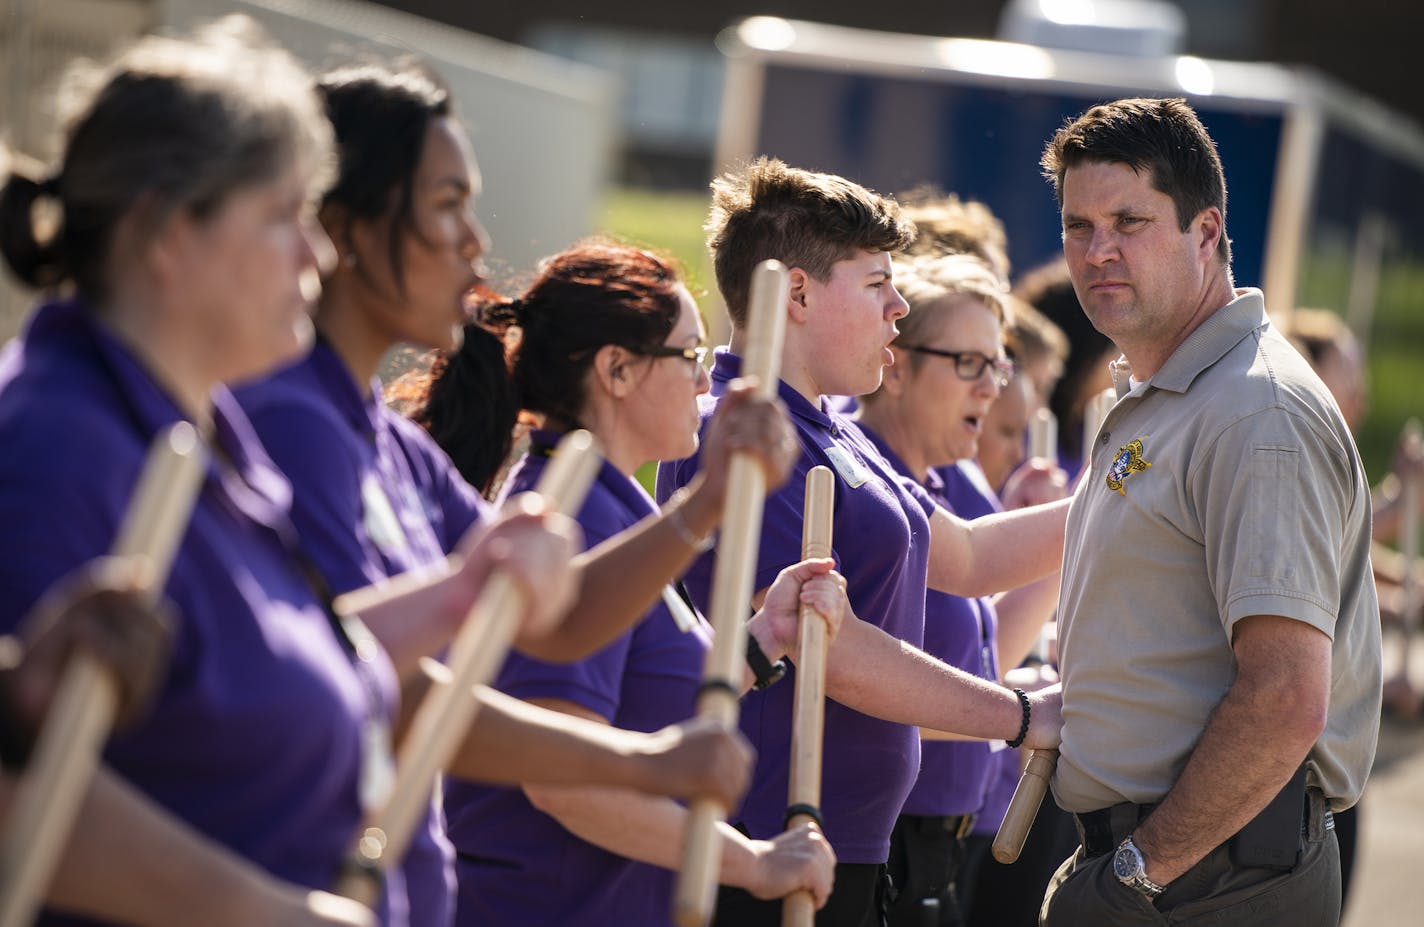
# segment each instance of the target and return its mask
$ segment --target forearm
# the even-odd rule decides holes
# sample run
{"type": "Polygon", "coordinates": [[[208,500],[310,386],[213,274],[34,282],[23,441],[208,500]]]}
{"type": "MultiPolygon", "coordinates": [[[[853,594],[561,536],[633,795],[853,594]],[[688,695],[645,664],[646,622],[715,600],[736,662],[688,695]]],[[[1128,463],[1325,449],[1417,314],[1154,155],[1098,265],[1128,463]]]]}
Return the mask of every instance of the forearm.
{"type": "Polygon", "coordinates": [[[47,896],[47,904],[66,911],[152,927],[180,927],[197,922],[218,925],[263,922],[265,904],[298,890],[283,886],[249,862],[193,830],[113,774],[101,769],[96,775],[79,811],[77,829],[62,855],[47,896]]]}
{"type": "Polygon", "coordinates": [[[847,619],[827,656],[827,695],[860,712],[890,721],[983,739],[1014,739],[1022,723],[1022,708],[1012,691],[948,665],[864,621],[847,619]]]}
{"type": "Polygon", "coordinates": [[[1148,875],[1161,883],[1173,880],[1244,826],[1273,798],[1308,754],[1319,732],[1319,724],[1296,704],[1298,693],[1289,689],[1270,691],[1238,678],[1211,717],[1178,780],[1158,808],[1139,826],[1135,839],[1149,863],[1148,875]]]}
{"type": "Polygon", "coordinates": [[[485,686],[474,690],[481,707],[449,768],[454,776],[499,785],[538,783],[560,785],[587,783],[657,791],[657,773],[641,745],[651,736],[626,731],[512,698],[485,686]]]}
{"type": "Polygon", "coordinates": [[[929,587],[965,597],[988,595],[1022,586],[1055,572],[1061,567],[1066,517],[1070,499],[992,515],[969,521],[962,520],[942,508],[932,517],[932,540],[929,565],[929,587]]]}
{"type": "Polygon", "coordinates": [[[414,675],[421,657],[435,654],[447,645],[463,621],[465,614],[458,604],[462,597],[458,589],[460,557],[452,556],[423,568],[394,577],[388,581],[351,592],[336,599],[335,606],[339,614],[357,614],[389,655],[399,676],[405,678],[414,675]]]}
{"type": "MultiPolygon", "coordinates": [[[[680,867],[684,832],[689,815],[685,808],[673,801],[618,789],[588,788],[529,787],[526,791],[535,807],[553,816],[563,827],[582,839],[620,856],[669,869],[680,867]]],[[[750,840],[728,825],[719,823],[721,858],[719,882],[744,888],[751,884],[756,857],[750,840]]]]}
{"type": "Polygon", "coordinates": [[[997,637],[1000,675],[1017,666],[1033,651],[1045,623],[1057,607],[1061,575],[1056,572],[1037,581],[1011,590],[998,598],[995,604],[998,621],[997,637]]]}
{"type": "Polygon", "coordinates": [[[694,537],[710,536],[720,518],[720,507],[704,488],[700,475],[691,481],[687,496],[674,508],[667,508],[660,517],[647,519],[581,554],[573,563],[582,572],[579,598],[557,630],[544,638],[518,641],[521,651],[541,659],[562,662],[581,659],[604,647],[643,617],[669,583],[684,572],[699,552],[677,528],[676,519],[694,537]]]}

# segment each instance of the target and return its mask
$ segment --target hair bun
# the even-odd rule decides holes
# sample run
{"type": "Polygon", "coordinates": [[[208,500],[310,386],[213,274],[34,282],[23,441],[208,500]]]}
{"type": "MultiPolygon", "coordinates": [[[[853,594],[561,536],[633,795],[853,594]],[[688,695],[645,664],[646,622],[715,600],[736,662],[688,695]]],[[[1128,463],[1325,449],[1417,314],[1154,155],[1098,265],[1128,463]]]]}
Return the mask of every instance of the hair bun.
{"type": "Polygon", "coordinates": [[[56,175],[39,182],[22,173],[11,173],[0,190],[0,251],[19,280],[36,289],[60,284],[66,277],[60,253],[61,236],[57,225],[41,238],[37,233],[34,212],[35,203],[44,199],[57,199],[60,194],[60,181],[56,175]]]}

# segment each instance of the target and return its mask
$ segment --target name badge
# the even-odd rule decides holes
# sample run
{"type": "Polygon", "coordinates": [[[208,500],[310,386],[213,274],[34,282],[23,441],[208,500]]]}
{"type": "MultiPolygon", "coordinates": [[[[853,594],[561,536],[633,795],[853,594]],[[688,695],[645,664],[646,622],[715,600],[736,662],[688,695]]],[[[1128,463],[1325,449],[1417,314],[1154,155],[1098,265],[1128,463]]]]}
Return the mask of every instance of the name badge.
{"type": "Polygon", "coordinates": [[[851,489],[857,488],[872,479],[873,473],[856,457],[838,446],[832,446],[824,449],[827,456],[840,477],[851,489]]]}
{"type": "Polygon", "coordinates": [[[361,490],[363,507],[363,526],[369,536],[378,547],[384,550],[400,549],[406,546],[406,538],[394,509],[376,478],[372,475],[364,479],[361,490]]]}

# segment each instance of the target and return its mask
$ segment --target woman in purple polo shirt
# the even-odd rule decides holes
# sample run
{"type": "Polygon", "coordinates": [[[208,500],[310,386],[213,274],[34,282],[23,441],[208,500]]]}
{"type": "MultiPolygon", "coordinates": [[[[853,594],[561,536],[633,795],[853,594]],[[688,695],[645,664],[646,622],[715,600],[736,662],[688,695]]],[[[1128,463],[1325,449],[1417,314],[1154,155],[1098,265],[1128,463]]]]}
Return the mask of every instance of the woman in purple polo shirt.
{"type": "MultiPolygon", "coordinates": [[[[491,353],[502,365],[502,346],[483,329],[465,329],[464,296],[481,284],[479,260],[490,241],[469,208],[479,189],[479,173],[448,93],[423,71],[364,66],[331,71],[319,83],[340,152],[338,176],[321,201],[320,217],[338,252],[315,313],[316,344],[301,361],[236,393],[267,449],[296,489],[293,516],[302,545],[327,585],[338,594],[403,572],[440,566],[449,553],[479,537],[490,508],[425,431],[387,407],[377,375],[381,358],[397,344],[491,353]]],[[[456,775],[490,781],[595,782],[681,795],[727,778],[710,763],[694,766],[699,740],[724,757],[741,751],[729,734],[699,723],[668,730],[661,740],[589,731],[565,718],[489,697],[450,768],[456,775]],[[657,776],[613,774],[580,762],[574,752],[536,753],[533,739],[549,726],[572,729],[625,752],[668,752],[657,776]]],[[[679,541],[677,522],[654,520],[576,562],[581,596],[555,636],[522,642],[527,651],[549,659],[583,658],[629,626],[696,551],[679,541]]],[[[449,923],[454,899],[453,854],[435,808],[404,861],[413,925],[440,927],[449,923]]],[[[412,704],[424,689],[416,661],[444,646],[464,612],[439,607],[393,615],[372,627],[406,682],[402,696],[412,704]]],[[[780,434],[775,405],[745,403],[730,420],[750,436],[748,446],[767,456],[780,434]]],[[[699,526],[718,516],[726,455],[714,459],[706,489],[694,500],[699,526]]],[[[482,467],[497,468],[509,451],[508,431],[473,442],[482,467]]],[[[507,406],[495,384],[485,384],[465,397],[469,404],[496,410],[507,406]]]]}
{"type": "Polygon", "coordinates": [[[171,665],[144,720],[111,740],[104,761],[126,784],[101,775],[82,814],[69,865],[105,861],[93,884],[49,896],[70,914],[46,913],[44,923],[74,923],[79,915],[127,923],[362,923],[349,915],[321,917],[302,904],[277,905],[262,883],[273,876],[312,889],[331,885],[361,814],[361,788],[382,759],[364,748],[364,732],[384,724],[396,692],[388,662],[358,659],[350,636],[331,622],[291,558],[286,511],[290,493],[221,383],[267,370],[301,352],[311,333],[306,314],[319,259],[330,247],[305,208],[330,145],[310,78],[283,52],[267,44],[245,20],[230,18],[189,40],[144,38],[100,74],[67,131],[60,168],[44,182],[12,174],[0,195],[0,249],[22,282],[65,291],[38,309],[0,358],[0,631],[11,631],[56,580],[109,549],[153,435],[176,420],[194,421],[209,440],[213,459],[166,588],[177,616],[171,665]],[[165,895],[174,872],[192,873],[213,856],[236,860],[256,882],[234,896],[218,883],[182,896],[165,895]],[[33,220],[38,205],[59,217],[53,234],[37,235],[33,220]],[[158,820],[178,842],[163,842],[151,827],[114,828],[158,820]]]}
{"type": "MultiPolygon", "coordinates": [[[[657,513],[658,508],[632,474],[647,461],[686,456],[697,446],[697,397],[709,388],[701,360],[702,328],[694,301],[663,260],[633,247],[595,241],[581,244],[548,260],[531,289],[513,303],[484,306],[484,321],[509,331],[516,343],[508,363],[518,407],[541,417],[542,428],[531,433],[531,450],[512,471],[503,492],[515,492],[534,484],[560,431],[579,426],[589,428],[599,439],[606,461],[578,519],[588,543],[597,543],[657,513]]],[[[458,855],[459,897],[456,922],[461,925],[655,925],[670,923],[672,874],[680,859],[685,810],[673,801],[606,789],[487,788],[452,779],[447,783],[446,812],[458,855]]],[[[507,662],[497,681],[500,690],[551,708],[622,728],[651,731],[692,714],[711,628],[682,598],[679,587],[669,586],[633,630],[585,661],[565,667],[515,655],[507,662]]],[[[723,826],[721,877],[769,899],[809,887],[820,903],[828,893],[833,856],[817,829],[805,826],[771,840],[751,840],[723,826]]],[[[454,406],[448,394],[492,362],[503,372],[505,359],[481,357],[466,349],[442,362],[422,414],[437,433],[481,434],[511,428],[514,419],[454,406]]],[[[819,560],[785,570],[748,628],[769,660],[782,656],[795,639],[798,585],[831,566],[819,560]]],[[[702,549],[710,532],[678,499],[669,508],[685,549],[702,549]]],[[[824,611],[844,606],[839,577],[823,577],[806,583],[799,596],[824,611]]]]}
{"type": "MultiPolygon", "coordinates": [[[[895,264],[896,285],[911,307],[892,346],[896,363],[887,367],[879,390],[862,398],[858,415],[861,428],[902,478],[915,481],[947,510],[973,517],[961,508],[963,490],[951,490],[935,469],[974,458],[987,415],[1013,370],[1003,354],[1004,291],[997,277],[976,258],[961,255],[920,258],[895,264]]],[[[898,893],[887,918],[891,927],[921,927],[930,922],[947,927],[963,923],[955,879],[965,851],[964,842],[985,799],[995,766],[991,753],[998,747],[982,741],[933,741],[927,736],[922,748],[919,774],[891,834],[889,869],[898,893]]],[[[930,589],[926,593],[924,651],[985,680],[999,679],[999,621],[991,597],[965,598],[930,589]]],[[[1053,609],[1055,581],[1039,580],[1026,599],[1008,603],[1010,650],[1018,650],[1053,609]]]]}

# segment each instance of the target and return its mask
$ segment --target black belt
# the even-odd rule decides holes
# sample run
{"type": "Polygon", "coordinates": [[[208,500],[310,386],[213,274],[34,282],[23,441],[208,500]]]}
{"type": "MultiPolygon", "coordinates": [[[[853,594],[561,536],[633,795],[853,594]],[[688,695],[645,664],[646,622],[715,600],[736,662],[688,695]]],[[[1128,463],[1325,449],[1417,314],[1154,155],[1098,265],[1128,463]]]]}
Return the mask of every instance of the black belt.
{"type": "MultiPolygon", "coordinates": [[[[1124,803],[1093,811],[1074,815],[1081,842],[1086,855],[1091,858],[1111,852],[1135,829],[1137,823],[1148,816],[1158,805],[1124,803]]],[[[1308,792],[1300,810],[1302,829],[1308,824],[1311,804],[1310,796],[1308,792]]],[[[1326,813],[1327,828],[1334,825],[1326,813]]],[[[1310,789],[1317,793],[1319,789],[1310,789]]]]}
{"type": "Polygon", "coordinates": [[[937,816],[901,815],[901,822],[912,823],[922,833],[948,832],[957,839],[963,840],[971,833],[977,820],[977,815],[972,813],[961,815],[937,816]]]}
{"type": "Polygon", "coordinates": [[[1126,803],[1075,815],[1077,827],[1085,853],[1090,858],[1112,852],[1126,835],[1157,806],[1153,804],[1140,805],[1126,803]],[[1113,827],[1115,819],[1118,827],[1113,827]],[[1119,837],[1114,835],[1122,831],[1119,837]]]}

